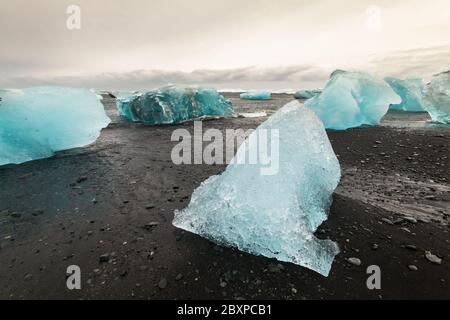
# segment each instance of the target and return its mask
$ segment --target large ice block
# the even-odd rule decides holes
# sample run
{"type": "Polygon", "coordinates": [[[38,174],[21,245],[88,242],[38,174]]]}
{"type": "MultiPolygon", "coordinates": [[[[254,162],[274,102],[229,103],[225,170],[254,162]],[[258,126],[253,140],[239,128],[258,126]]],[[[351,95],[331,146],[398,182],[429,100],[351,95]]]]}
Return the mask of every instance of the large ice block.
{"type": "Polygon", "coordinates": [[[425,112],[423,105],[424,84],[422,79],[407,79],[403,80],[391,77],[386,77],[385,80],[391,87],[402,99],[401,103],[397,104],[392,104],[389,109],[411,112],[425,112]]]}
{"type": "Polygon", "coordinates": [[[327,129],[343,130],[354,127],[358,127],[362,125],[375,125],[379,124],[381,119],[387,112],[390,105],[400,103],[401,99],[386,82],[361,72],[347,72],[339,70],[333,73],[322,93],[306,101],[305,105],[316,113],[323,122],[327,129]]]}
{"type": "Polygon", "coordinates": [[[94,142],[99,137],[101,130],[109,124],[110,120],[106,115],[103,106],[94,92],[88,90],[56,87],[36,87],[20,90],[0,90],[0,165],[11,164],[17,164],[32,160],[44,158],[52,156],[56,151],[85,146],[94,142]]]}
{"type": "Polygon", "coordinates": [[[339,251],[337,245],[329,240],[319,240],[314,235],[315,230],[326,219],[332,200],[332,195],[340,179],[340,166],[329,141],[322,123],[313,112],[301,105],[297,101],[293,101],[282,108],[256,129],[240,147],[234,159],[223,174],[211,177],[205,181],[193,193],[190,204],[183,211],[175,211],[174,226],[197,234],[219,244],[237,248],[243,251],[305,266],[325,276],[329,273],[334,257],[339,251]],[[270,175],[262,174],[262,168],[266,168],[268,161],[261,161],[256,164],[241,159],[251,159],[254,154],[261,156],[265,154],[275,154],[272,160],[278,162],[278,171],[270,175]],[[278,141],[279,150],[276,146],[274,138],[278,141]],[[264,135],[269,139],[264,144],[264,135]]]}
{"type": "Polygon", "coordinates": [[[300,90],[296,92],[295,91],[294,97],[297,99],[309,99],[321,93],[321,90],[300,90]]]}
{"type": "Polygon", "coordinates": [[[267,91],[250,91],[248,92],[242,93],[240,94],[240,98],[244,100],[270,100],[271,98],[271,92],[267,91]]]}
{"type": "Polygon", "coordinates": [[[208,88],[186,88],[174,86],[167,86],[143,94],[133,95],[128,95],[117,99],[117,107],[120,114],[129,120],[137,122],[143,122],[149,125],[172,124],[180,123],[189,120],[205,117],[230,117],[234,115],[232,103],[227,100],[214,89],[208,88]]]}
{"type": "Polygon", "coordinates": [[[434,122],[450,124],[450,70],[436,75],[432,78],[431,82],[427,84],[425,89],[424,106],[426,110],[430,115],[434,122]]]}

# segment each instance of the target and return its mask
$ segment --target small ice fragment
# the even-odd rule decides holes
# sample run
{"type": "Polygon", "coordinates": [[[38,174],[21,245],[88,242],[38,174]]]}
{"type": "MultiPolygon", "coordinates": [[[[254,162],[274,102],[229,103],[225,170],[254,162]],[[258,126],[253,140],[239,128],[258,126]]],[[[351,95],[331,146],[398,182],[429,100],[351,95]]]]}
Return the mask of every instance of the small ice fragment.
{"type": "Polygon", "coordinates": [[[100,101],[95,93],[89,90],[81,89],[54,87],[36,87],[20,90],[0,90],[0,165],[11,164],[16,164],[52,156],[57,151],[85,146],[96,141],[100,134],[102,128],[106,127],[110,122],[100,101]]]}
{"type": "Polygon", "coordinates": [[[450,124],[450,70],[433,76],[431,82],[427,84],[425,89],[424,106],[426,110],[430,115],[433,121],[439,123],[450,124]]]}
{"type": "Polygon", "coordinates": [[[264,111],[260,112],[256,112],[246,113],[239,113],[239,116],[246,118],[254,118],[263,117],[267,116],[267,113],[264,111]]]}
{"type": "Polygon", "coordinates": [[[322,93],[313,97],[305,102],[305,106],[314,111],[323,122],[327,129],[343,130],[354,127],[358,127],[362,125],[375,125],[379,124],[381,119],[387,112],[390,105],[400,103],[401,99],[386,82],[361,72],[347,72],[338,70],[332,73],[331,77],[322,93]]]}
{"type": "Polygon", "coordinates": [[[294,97],[297,99],[309,99],[321,93],[321,90],[300,90],[296,92],[295,91],[294,97]]]}
{"type": "Polygon", "coordinates": [[[391,104],[390,109],[411,112],[425,112],[423,105],[424,84],[422,79],[409,79],[403,80],[390,77],[386,77],[385,80],[397,94],[401,97],[402,101],[400,104],[391,104]]]}
{"type": "Polygon", "coordinates": [[[243,251],[301,265],[327,276],[335,256],[339,251],[337,245],[330,240],[320,240],[314,236],[314,232],[327,218],[328,211],[332,201],[332,195],[340,179],[340,165],[334,153],[322,123],[313,112],[301,105],[297,101],[293,101],[279,110],[255,130],[239,148],[235,159],[249,159],[256,154],[260,160],[255,164],[249,161],[232,161],[223,174],[211,177],[205,181],[193,193],[190,204],[184,210],[175,212],[173,226],[195,233],[219,244],[237,248],[243,251]],[[277,171],[270,175],[261,174],[263,168],[267,168],[267,161],[260,161],[263,155],[272,155],[271,167],[278,167],[277,171]],[[273,147],[277,140],[279,148],[273,147]]]}
{"type": "Polygon", "coordinates": [[[137,122],[143,122],[149,125],[172,124],[180,123],[189,120],[198,119],[204,117],[229,117],[234,116],[233,105],[214,89],[208,88],[186,88],[174,86],[167,86],[142,94],[125,96],[117,99],[117,107],[121,115],[129,120],[137,122]]]}
{"type": "Polygon", "coordinates": [[[247,92],[240,94],[240,98],[244,100],[270,100],[271,98],[271,92],[267,91],[250,91],[248,92],[247,92]]]}

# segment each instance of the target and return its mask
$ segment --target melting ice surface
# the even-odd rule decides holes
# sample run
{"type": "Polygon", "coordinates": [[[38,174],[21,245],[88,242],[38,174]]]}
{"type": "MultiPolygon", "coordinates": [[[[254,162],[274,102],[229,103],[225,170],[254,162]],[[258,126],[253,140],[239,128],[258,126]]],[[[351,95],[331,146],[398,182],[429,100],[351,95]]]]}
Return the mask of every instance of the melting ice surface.
{"type": "Polygon", "coordinates": [[[93,143],[99,137],[101,130],[109,124],[110,120],[106,115],[103,107],[96,94],[89,90],[54,87],[36,87],[20,90],[0,90],[0,165],[22,163],[27,161],[49,157],[56,151],[80,147],[93,143]]]}
{"type": "Polygon", "coordinates": [[[423,105],[424,84],[422,79],[409,79],[403,80],[390,77],[386,77],[385,80],[391,87],[401,98],[402,100],[400,104],[392,104],[389,109],[411,112],[425,112],[423,105]]]}
{"type": "Polygon", "coordinates": [[[271,98],[271,92],[267,91],[249,91],[251,92],[247,92],[240,94],[240,98],[246,100],[270,100],[271,98]]]}
{"type": "Polygon", "coordinates": [[[434,76],[429,84],[427,84],[425,91],[424,106],[432,118],[434,122],[444,123],[450,124],[450,71],[447,71],[434,76]]]}
{"type": "Polygon", "coordinates": [[[117,98],[117,107],[120,114],[131,121],[142,122],[149,125],[170,124],[174,124],[203,117],[229,117],[234,115],[232,103],[227,100],[214,89],[208,88],[185,88],[174,86],[168,86],[142,94],[136,95],[125,95],[117,98]]]}
{"type": "Polygon", "coordinates": [[[257,128],[239,148],[234,160],[222,175],[213,176],[206,180],[193,193],[190,204],[183,211],[175,211],[174,226],[197,234],[222,245],[235,247],[243,251],[301,265],[327,276],[334,258],[339,251],[337,245],[329,240],[319,240],[314,235],[315,230],[325,220],[332,201],[331,197],[340,179],[340,166],[329,141],[322,123],[313,112],[294,101],[283,107],[257,128]],[[242,159],[246,159],[255,154],[275,154],[280,157],[273,159],[279,163],[278,173],[271,175],[261,175],[261,169],[267,165],[243,163],[242,159]],[[267,147],[268,151],[258,145],[265,133],[269,139],[262,145],[267,147]],[[279,138],[279,151],[274,149],[272,139],[279,138]],[[274,138],[270,132],[275,132],[274,138]]]}
{"type": "Polygon", "coordinates": [[[387,112],[390,105],[401,103],[401,99],[386,82],[373,77],[365,73],[357,72],[347,72],[339,70],[333,73],[322,93],[306,101],[305,106],[314,111],[323,122],[327,129],[344,130],[348,128],[357,127],[365,124],[370,125],[374,125],[379,124],[381,119],[387,112]]]}
{"type": "Polygon", "coordinates": [[[321,90],[300,90],[296,92],[295,91],[294,97],[297,99],[309,99],[321,93],[321,90]]]}

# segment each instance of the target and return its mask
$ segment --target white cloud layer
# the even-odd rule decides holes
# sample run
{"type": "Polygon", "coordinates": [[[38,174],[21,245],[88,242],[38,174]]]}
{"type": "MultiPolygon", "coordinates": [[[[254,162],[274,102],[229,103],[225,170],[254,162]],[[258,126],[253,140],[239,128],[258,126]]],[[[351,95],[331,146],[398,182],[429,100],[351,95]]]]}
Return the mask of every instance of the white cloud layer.
{"type": "Polygon", "coordinates": [[[252,67],[218,70],[205,69],[190,72],[151,70],[138,70],[120,73],[102,73],[89,75],[75,76],[35,77],[31,76],[5,77],[0,76],[0,87],[13,88],[43,85],[53,85],[95,88],[101,90],[144,90],[169,84],[194,85],[199,85],[215,87],[221,89],[267,89],[278,90],[282,89],[317,88],[323,87],[333,70],[340,69],[365,71],[381,77],[390,76],[405,78],[417,77],[427,79],[432,75],[450,69],[450,46],[406,51],[373,56],[367,61],[362,62],[354,61],[352,63],[328,65],[302,65],[271,67],[264,68],[260,67],[252,67]]]}

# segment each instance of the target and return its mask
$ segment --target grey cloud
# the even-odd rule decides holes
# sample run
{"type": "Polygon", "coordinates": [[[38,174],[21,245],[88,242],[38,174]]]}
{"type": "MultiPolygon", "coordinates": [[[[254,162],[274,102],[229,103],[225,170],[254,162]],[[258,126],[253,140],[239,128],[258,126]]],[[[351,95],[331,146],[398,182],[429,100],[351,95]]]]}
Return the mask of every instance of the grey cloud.
{"type": "Polygon", "coordinates": [[[210,86],[222,89],[226,88],[259,89],[263,88],[277,90],[281,89],[314,88],[323,87],[332,71],[339,68],[344,69],[365,71],[382,77],[387,76],[393,76],[401,78],[414,77],[428,78],[433,74],[450,69],[450,46],[442,46],[442,47],[428,48],[396,52],[371,57],[363,64],[355,66],[345,65],[330,65],[325,68],[318,65],[311,65],[283,66],[266,68],[258,67],[250,67],[221,70],[213,70],[203,69],[190,72],[155,70],[139,70],[122,73],[103,73],[91,75],[76,76],[43,77],[29,76],[13,77],[3,76],[0,72],[0,87],[13,88],[42,85],[52,85],[82,87],[110,90],[145,90],[171,83],[183,85],[197,85],[210,86]]]}
{"type": "Polygon", "coordinates": [[[90,87],[109,90],[130,89],[138,90],[149,89],[159,86],[171,83],[186,85],[200,85],[211,86],[221,88],[264,88],[279,89],[296,87],[303,83],[322,83],[328,78],[329,70],[325,70],[313,65],[265,68],[252,67],[223,70],[198,70],[190,72],[152,70],[140,70],[124,73],[104,73],[96,75],[42,78],[36,77],[30,77],[0,78],[0,87],[21,87],[41,85],[53,85],[90,87]]]}
{"type": "Polygon", "coordinates": [[[450,46],[441,46],[439,47],[425,48],[395,52],[375,57],[369,60],[365,66],[365,69],[370,72],[383,76],[392,76],[402,78],[409,78],[413,77],[428,78],[432,75],[450,69],[450,46]]]}

